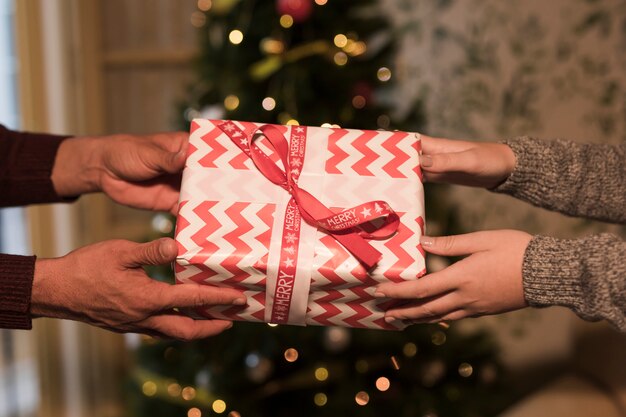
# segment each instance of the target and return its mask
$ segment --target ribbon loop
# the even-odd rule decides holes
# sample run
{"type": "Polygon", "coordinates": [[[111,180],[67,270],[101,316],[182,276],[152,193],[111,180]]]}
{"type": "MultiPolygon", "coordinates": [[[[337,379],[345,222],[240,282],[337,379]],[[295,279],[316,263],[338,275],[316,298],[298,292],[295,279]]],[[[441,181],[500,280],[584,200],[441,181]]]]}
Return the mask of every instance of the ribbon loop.
{"type": "MultiPolygon", "coordinates": [[[[333,212],[312,195],[298,186],[296,182],[302,167],[291,167],[289,153],[289,144],[283,134],[273,125],[264,125],[258,128],[254,133],[247,135],[232,122],[225,122],[217,126],[250,157],[259,171],[269,180],[276,185],[280,186],[291,194],[300,212],[302,218],[308,223],[326,231],[338,241],[370,270],[383,256],[364,239],[381,239],[391,236],[397,229],[399,225],[399,217],[385,201],[373,201],[365,203],[337,212],[333,212]],[[253,142],[260,136],[267,138],[271,146],[282,162],[284,169],[280,167],[253,142]]],[[[297,129],[305,129],[302,127],[291,127],[297,129]]]]}

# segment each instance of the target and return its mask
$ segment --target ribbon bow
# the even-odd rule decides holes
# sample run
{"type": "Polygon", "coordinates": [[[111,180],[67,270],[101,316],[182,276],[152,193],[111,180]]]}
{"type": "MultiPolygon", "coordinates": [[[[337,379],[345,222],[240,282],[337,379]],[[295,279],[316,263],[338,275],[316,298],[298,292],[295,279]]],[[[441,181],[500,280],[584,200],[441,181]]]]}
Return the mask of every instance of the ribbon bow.
{"type": "Polygon", "coordinates": [[[297,183],[297,177],[293,175],[289,156],[289,144],[281,132],[274,125],[264,125],[258,128],[253,134],[247,135],[232,122],[226,122],[217,126],[249,156],[262,174],[273,183],[283,188],[291,194],[297,205],[303,219],[309,224],[320,228],[326,231],[345,247],[349,251],[369,270],[381,260],[382,254],[368,243],[365,239],[380,239],[388,237],[396,231],[399,225],[399,217],[385,201],[370,201],[336,213],[332,211],[307,191],[299,187],[297,183]],[[282,162],[284,169],[280,167],[265,154],[254,142],[261,135],[265,136],[282,162]]]}

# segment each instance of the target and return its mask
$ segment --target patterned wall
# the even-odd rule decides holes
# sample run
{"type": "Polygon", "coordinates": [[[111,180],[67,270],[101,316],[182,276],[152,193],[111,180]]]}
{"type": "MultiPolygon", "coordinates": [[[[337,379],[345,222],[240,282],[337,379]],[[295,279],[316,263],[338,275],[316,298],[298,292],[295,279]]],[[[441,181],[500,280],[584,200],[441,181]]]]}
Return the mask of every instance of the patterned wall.
{"type": "MultiPolygon", "coordinates": [[[[398,75],[402,81],[402,90],[407,97],[419,95],[425,99],[429,134],[477,140],[499,140],[520,135],[535,135],[542,138],[562,137],[585,142],[617,143],[626,139],[626,0],[514,0],[510,1],[490,0],[386,0],[387,6],[404,35],[398,75]]],[[[468,230],[502,227],[517,227],[533,232],[568,237],[608,227],[588,222],[564,220],[563,216],[551,215],[505,197],[474,190],[456,189],[452,200],[463,207],[465,214],[461,224],[468,230]]]]}

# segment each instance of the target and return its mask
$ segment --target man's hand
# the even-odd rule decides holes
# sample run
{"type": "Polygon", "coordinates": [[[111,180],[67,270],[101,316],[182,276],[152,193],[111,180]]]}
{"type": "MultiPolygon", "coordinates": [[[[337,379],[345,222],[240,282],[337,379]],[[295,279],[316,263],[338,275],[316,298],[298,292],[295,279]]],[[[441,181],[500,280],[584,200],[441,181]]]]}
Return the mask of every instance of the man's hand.
{"type": "Polygon", "coordinates": [[[487,188],[494,188],[506,180],[514,169],[516,161],[513,151],[506,144],[472,142],[435,138],[423,135],[421,136],[423,153],[420,160],[425,180],[431,182],[441,182],[487,188]]]}
{"type": "Polygon", "coordinates": [[[430,323],[505,312],[526,307],[522,282],[522,265],[524,252],[532,237],[526,233],[512,230],[498,230],[443,237],[422,237],[422,245],[427,252],[445,256],[469,256],[440,271],[429,274],[415,281],[382,284],[377,287],[376,296],[408,300],[406,304],[386,311],[385,319],[389,321],[404,319],[416,322],[430,323]]]}
{"type": "Polygon", "coordinates": [[[49,259],[40,259],[36,261],[31,304],[31,313],[35,316],[41,316],[76,320],[117,332],[134,332],[186,340],[203,338],[217,334],[231,327],[232,323],[224,320],[195,320],[178,313],[175,308],[221,305],[245,305],[246,297],[240,292],[232,289],[212,287],[192,284],[171,285],[153,280],[146,275],[142,266],[166,264],[174,260],[177,254],[177,246],[172,239],[164,238],[152,242],[140,244],[122,240],[106,241],[78,249],[61,258],[49,259]]]}
{"type": "Polygon", "coordinates": [[[188,139],[188,134],[181,132],[138,136],[134,135],[114,135],[110,136],[73,138],[65,140],[59,148],[52,173],[52,181],[56,190],[59,195],[69,197],[91,192],[102,191],[115,201],[121,204],[136,208],[170,212],[176,215],[178,202],[181,174],[185,162],[188,139]]]}

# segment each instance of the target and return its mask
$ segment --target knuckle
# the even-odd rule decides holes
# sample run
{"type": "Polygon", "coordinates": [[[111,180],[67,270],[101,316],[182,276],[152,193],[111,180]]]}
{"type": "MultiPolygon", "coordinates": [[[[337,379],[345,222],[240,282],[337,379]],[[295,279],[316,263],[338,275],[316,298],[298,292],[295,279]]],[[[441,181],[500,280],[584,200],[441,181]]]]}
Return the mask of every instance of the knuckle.
{"type": "Polygon", "coordinates": [[[447,252],[453,250],[455,246],[455,237],[453,236],[442,236],[444,237],[440,237],[436,238],[435,242],[440,248],[441,249],[447,252]]]}

